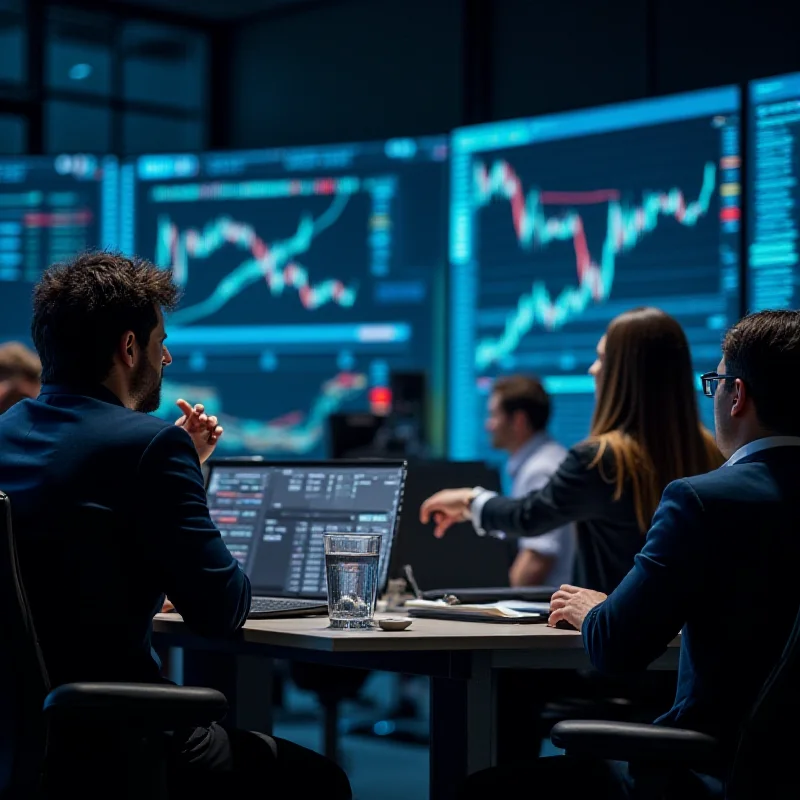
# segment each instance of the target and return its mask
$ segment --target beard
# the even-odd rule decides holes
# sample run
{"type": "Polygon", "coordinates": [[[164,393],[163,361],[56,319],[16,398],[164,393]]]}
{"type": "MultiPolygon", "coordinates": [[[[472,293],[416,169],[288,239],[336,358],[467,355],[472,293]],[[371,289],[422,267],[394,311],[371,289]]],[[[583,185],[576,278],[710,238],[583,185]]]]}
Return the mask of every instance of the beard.
{"type": "Polygon", "coordinates": [[[135,410],[144,413],[149,413],[157,410],[161,402],[161,390],[163,373],[162,369],[153,367],[146,359],[141,361],[132,377],[131,392],[135,405],[135,410]]]}
{"type": "Polygon", "coordinates": [[[496,431],[490,434],[491,447],[496,450],[505,450],[508,445],[508,437],[504,435],[502,431],[496,431]]]}

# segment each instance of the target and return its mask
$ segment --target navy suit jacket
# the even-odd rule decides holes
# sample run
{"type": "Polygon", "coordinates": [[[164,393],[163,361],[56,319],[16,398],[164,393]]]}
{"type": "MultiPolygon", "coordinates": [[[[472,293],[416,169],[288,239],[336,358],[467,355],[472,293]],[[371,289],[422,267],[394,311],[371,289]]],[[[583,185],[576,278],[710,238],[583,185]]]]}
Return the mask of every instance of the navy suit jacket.
{"type": "Polygon", "coordinates": [[[656,722],[710,733],[732,747],[739,726],[785,646],[798,610],[797,572],[800,561],[800,449],[786,446],[760,451],[708,474],[673,482],[666,488],[644,545],[629,573],[608,599],[588,613],[582,629],[585,646],[596,669],[616,673],[642,669],[659,656],[682,629],[678,687],[674,707],[656,722]]]}
{"type": "Polygon", "coordinates": [[[114,394],[100,385],[86,390],[46,384],[38,399],[22,401],[0,417],[0,488],[9,495],[23,579],[52,685],[81,680],[159,682],[159,665],[151,649],[152,619],[167,594],[190,627],[202,635],[221,636],[237,630],[247,617],[250,600],[250,583],[228,550],[209,515],[199,461],[193,442],[184,430],[156,418],[126,409],[114,394]]]}

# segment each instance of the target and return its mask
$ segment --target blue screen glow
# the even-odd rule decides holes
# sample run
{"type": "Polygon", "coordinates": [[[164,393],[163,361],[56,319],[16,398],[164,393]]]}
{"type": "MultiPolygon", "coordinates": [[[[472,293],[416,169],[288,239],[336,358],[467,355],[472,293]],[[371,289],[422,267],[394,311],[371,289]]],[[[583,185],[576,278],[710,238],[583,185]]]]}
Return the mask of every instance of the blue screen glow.
{"type": "Polygon", "coordinates": [[[192,155],[145,156],[122,166],[123,198],[121,233],[125,247],[171,270],[184,295],[180,306],[168,320],[169,346],[175,361],[165,374],[165,391],[160,416],[177,416],[173,404],[178,395],[205,405],[219,415],[226,430],[219,449],[222,455],[251,454],[308,457],[325,456],[325,420],[332,411],[368,410],[371,391],[386,388],[392,370],[423,370],[441,403],[445,378],[444,362],[448,144],[446,136],[373,143],[192,155]]]}
{"type": "Polygon", "coordinates": [[[71,258],[79,251],[91,248],[117,248],[118,196],[118,166],[115,157],[63,154],[58,156],[0,157],[0,294],[2,309],[0,316],[0,340],[17,339],[29,342],[32,287],[48,265],[71,258]]]}
{"type": "MultiPolygon", "coordinates": [[[[587,372],[608,322],[623,310],[652,304],[677,317],[687,332],[699,372],[717,367],[721,333],[738,314],[740,210],[739,92],[734,86],[726,88],[544,117],[476,126],[455,131],[452,138],[450,245],[451,283],[450,453],[455,459],[492,458],[482,423],[493,380],[499,375],[519,372],[538,375],[553,396],[554,410],[551,432],[569,447],[587,435],[594,402],[594,384],[587,372]]],[[[709,423],[712,410],[708,403],[700,405],[709,423]]]]}
{"type": "Polygon", "coordinates": [[[770,309],[797,309],[800,305],[800,269],[798,265],[798,237],[800,233],[800,166],[798,162],[798,136],[800,132],[800,73],[752,82],[749,86],[750,103],[748,185],[750,206],[748,241],[748,311],[770,309]]]}

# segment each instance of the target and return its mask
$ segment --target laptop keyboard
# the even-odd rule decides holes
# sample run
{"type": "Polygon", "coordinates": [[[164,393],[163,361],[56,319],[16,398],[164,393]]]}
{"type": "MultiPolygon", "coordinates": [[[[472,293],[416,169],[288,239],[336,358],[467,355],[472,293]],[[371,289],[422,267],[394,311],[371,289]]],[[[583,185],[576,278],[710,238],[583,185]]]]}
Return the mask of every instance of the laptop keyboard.
{"type": "Polygon", "coordinates": [[[283,598],[253,597],[251,601],[250,611],[260,613],[278,611],[286,611],[309,608],[322,607],[327,604],[322,600],[283,598]]]}

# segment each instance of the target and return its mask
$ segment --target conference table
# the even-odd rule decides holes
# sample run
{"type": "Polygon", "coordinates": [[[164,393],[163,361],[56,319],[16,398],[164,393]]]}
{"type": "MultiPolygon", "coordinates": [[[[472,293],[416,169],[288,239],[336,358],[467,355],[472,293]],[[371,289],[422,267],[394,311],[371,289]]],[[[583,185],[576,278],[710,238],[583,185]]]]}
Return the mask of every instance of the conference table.
{"type": "MultiPolygon", "coordinates": [[[[498,672],[505,669],[578,669],[590,666],[579,633],[547,627],[542,624],[502,624],[414,618],[411,627],[398,633],[376,629],[353,631],[329,629],[327,616],[249,621],[236,635],[227,639],[207,639],[193,634],[177,614],[158,614],[153,621],[157,646],[183,648],[183,682],[188,685],[205,685],[222,690],[232,706],[228,718],[236,727],[271,732],[271,672],[272,658],[429,676],[431,691],[430,738],[430,800],[449,800],[465,776],[496,763],[496,685],[498,672]]],[[[679,640],[675,640],[652,668],[677,669],[679,640]]]]}

